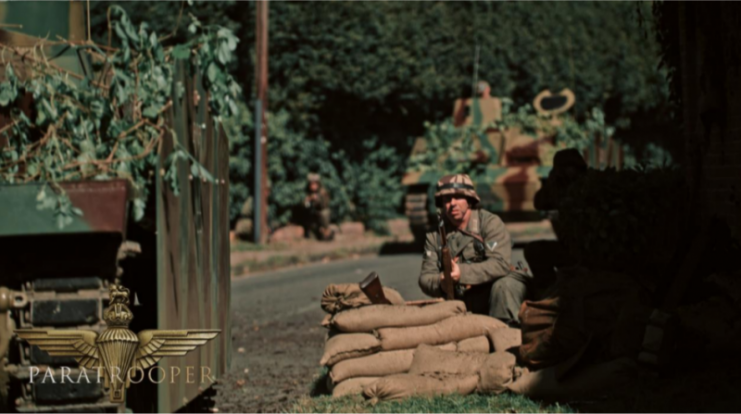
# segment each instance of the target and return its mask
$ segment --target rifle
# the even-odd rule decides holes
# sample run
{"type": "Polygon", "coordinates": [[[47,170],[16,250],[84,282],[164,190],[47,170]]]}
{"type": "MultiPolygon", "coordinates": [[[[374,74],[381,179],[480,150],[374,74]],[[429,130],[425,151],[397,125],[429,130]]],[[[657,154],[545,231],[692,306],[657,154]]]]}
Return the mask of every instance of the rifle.
{"type": "Polygon", "coordinates": [[[454,300],[454,282],[451,275],[452,269],[452,260],[449,248],[447,244],[446,234],[444,222],[441,215],[438,213],[439,231],[442,245],[441,252],[441,261],[443,269],[443,280],[442,289],[446,294],[447,300],[454,300]]]}
{"type": "Polygon", "coordinates": [[[382,285],[379,276],[376,271],[372,271],[368,276],[359,283],[359,288],[363,291],[373,304],[392,304],[385,296],[382,285]]]}

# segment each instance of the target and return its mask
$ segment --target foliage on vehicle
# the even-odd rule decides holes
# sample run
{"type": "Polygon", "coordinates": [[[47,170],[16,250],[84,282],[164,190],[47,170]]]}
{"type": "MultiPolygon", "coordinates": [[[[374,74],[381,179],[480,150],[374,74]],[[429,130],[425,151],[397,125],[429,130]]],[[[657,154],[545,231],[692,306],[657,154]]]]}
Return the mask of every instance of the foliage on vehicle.
{"type": "MultiPolygon", "coordinates": [[[[58,66],[43,53],[49,42],[41,39],[29,53],[8,45],[0,45],[7,56],[26,56],[22,63],[17,58],[6,64],[4,80],[0,85],[0,108],[10,116],[10,124],[2,130],[2,136],[8,143],[0,153],[0,183],[46,182],[38,196],[38,208],[52,210],[60,227],[70,223],[74,216],[82,213],[73,207],[57,183],[70,180],[123,178],[130,181],[134,194],[133,216],[137,221],[143,216],[149,191],[148,187],[158,167],[158,147],[164,134],[173,133],[166,121],[166,112],[172,104],[171,96],[185,92],[183,85],[175,85],[172,79],[178,60],[186,60],[201,74],[204,86],[208,92],[209,106],[216,120],[236,114],[236,105],[241,89],[227,70],[238,40],[230,31],[218,26],[204,25],[194,19],[189,26],[190,40],[171,46],[164,46],[162,38],[145,23],[135,26],[121,7],[111,6],[108,13],[109,46],[90,43],[77,44],[62,40],[62,44],[75,51],[83,51],[93,63],[93,72],[81,77],[58,66]],[[21,104],[28,95],[32,96],[33,109],[27,113],[21,109],[21,104]],[[23,71],[24,77],[16,76],[19,70],[23,71]]],[[[182,159],[190,163],[192,176],[212,180],[210,173],[183,148],[176,148],[163,167],[165,179],[177,193],[176,161],[182,159]]]]}
{"type": "Polygon", "coordinates": [[[560,117],[558,122],[554,123],[551,116],[539,114],[528,104],[521,106],[514,111],[511,110],[511,100],[504,98],[502,118],[488,125],[465,125],[461,127],[455,127],[450,119],[436,124],[425,122],[425,151],[411,154],[406,171],[434,171],[442,175],[446,174],[467,173],[473,177],[484,172],[490,162],[482,161],[491,159],[491,155],[484,147],[474,152],[474,139],[486,140],[486,131],[495,128],[503,132],[517,127],[523,134],[531,136],[534,142],[539,136],[550,136],[555,138],[555,145],[547,159],[541,160],[542,164],[549,166],[556,151],[568,148],[585,149],[599,137],[604,141],[615,132],[615,128],[606,124],[604,114],[600,108],[594,108],[581,122],[569,116],[560,117]]]}

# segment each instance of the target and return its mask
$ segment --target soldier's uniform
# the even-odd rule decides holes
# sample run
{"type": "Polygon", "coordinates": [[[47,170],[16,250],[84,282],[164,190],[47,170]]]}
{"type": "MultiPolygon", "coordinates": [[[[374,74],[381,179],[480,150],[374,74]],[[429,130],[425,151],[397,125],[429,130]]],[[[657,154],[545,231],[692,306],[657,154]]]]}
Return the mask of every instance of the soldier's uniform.
{"type": "MultiPolygon", "coordinates": [[[[502,220],[497,216],[487,211],[477,208],[472,208],[466,230],[460,230],[446,224],[447,243],[451,253],[451,258],[457,258],[460,271],[460,279],[456,286],[455,297],[465,302],[468,310],[475,313],[487,314],[512,325],[517,325],[520,306],[526,295],[529,276],[512,270],[511,262],[512,244],[510,236],[502,220]]],[[[442,271],[441,254],[442,245],[439,232],[431,232],[426,235],[425,251],[418,283],[425,294],[435,297],[444,297],[440,275],[442,271]]],[[[438,190],[435,195],[438,205],[442,196],[450,194],[461,194],[473,200],[477,205],[480,200],[469,177],[463,174],[443,177],[438,184],[438,190]]]]}
{"type": "MultiPolygon", "coordinates": [[[[558,210],[559,199],[567,192],[570,185],[585,174],[587,166],[581,154],[576,149],[568,149],[557,152],[554,158],[553,168],[548,178],[535,196],[534,203],[536,210],[548,211],[555,234],[560,239],[560,224],[558,218],[558,210]]],[[[534,275],[533,287],[537,298],[544,297],[556,281],[556,269],[576,264],[576,260],[571,255],[567,246],[561,240],[542,240],[529,243],[524,249],[524,255],[534,275]]]]}
{"type": "Polygon", "coordinates": [[[307,224],[306,222],[307,237],[309,232],[313,232],[318,240],[331,240],[334,236],[333,232],[329,229],[331,216],[330,209],[330,197],[328,191],[321,185],[320,176],[312,173],[307,176],[308,185],[307,186],[307,196],[304,206],[308,211],[307,224]],[[310,187],[312,182],[318,183],[318,187],[316,191],[312,191],[310,187]],[[312,200],[310,196],[314,196],[312,200]]]}

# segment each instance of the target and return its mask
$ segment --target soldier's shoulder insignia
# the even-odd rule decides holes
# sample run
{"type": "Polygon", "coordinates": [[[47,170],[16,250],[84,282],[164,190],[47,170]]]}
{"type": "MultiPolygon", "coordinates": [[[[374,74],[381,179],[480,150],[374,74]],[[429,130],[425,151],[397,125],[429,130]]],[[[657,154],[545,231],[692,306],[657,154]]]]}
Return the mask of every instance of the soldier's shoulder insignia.
{"type": "Polygon", "coordinates": [[[485,243],[490,251],[494,251],[494,250],[498,244],[498,242],[497,241],[494,241],[490,242],[485,243]]]}

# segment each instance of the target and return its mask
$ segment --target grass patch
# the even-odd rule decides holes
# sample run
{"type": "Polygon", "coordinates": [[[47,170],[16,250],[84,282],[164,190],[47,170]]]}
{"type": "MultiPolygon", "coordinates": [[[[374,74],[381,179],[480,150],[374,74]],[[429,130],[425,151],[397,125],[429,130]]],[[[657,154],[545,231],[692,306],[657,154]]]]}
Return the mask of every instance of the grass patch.
{"type": "Polygon", "coordinates": [[[288,411],[298,413],[477,413],[540,413],[544,412],[553,413],[575,413],[573,409],[566,405],[544,405],[522,396],[510,394],[504,394],[496,396],[487,396],[474,394],[469,396],[454,395],[442,397],[423,398],[419,397],[405,399],[400,401],[383,402],[372,405],[359,396],[350,396],[336,399],[329,396],[324,396],[316,398],[305,397],[297,401],[288,411]]]}

